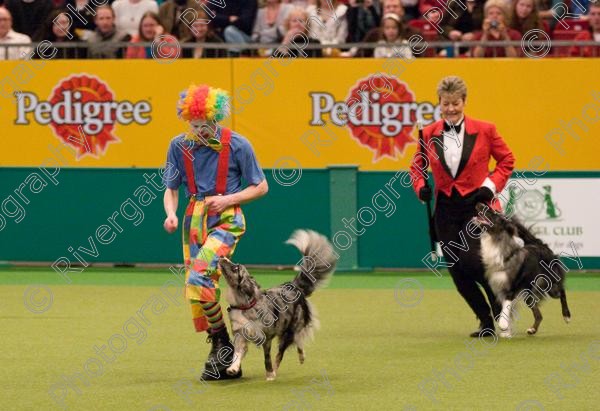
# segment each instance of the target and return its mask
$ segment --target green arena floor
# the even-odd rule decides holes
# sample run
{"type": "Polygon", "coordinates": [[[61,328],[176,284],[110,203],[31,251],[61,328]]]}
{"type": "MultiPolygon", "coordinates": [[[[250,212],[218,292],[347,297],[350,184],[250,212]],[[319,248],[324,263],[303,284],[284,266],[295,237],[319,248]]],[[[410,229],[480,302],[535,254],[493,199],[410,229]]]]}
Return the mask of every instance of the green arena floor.
{"type": "MultiPolygon", "coordinates": [[[[306,363],[300,366],[294,349],[288,350],[275,382],[265,382],[262,351],[251,347],[243,365],[244,376],[241,380],[205,383],[198,379],[209,348],[204,335],[195,335],[178,279],[166,270],[86,269],[83,273],[72,275],[70,284],[48,269],[7,268],[0,271],[0,410],[261,410],[529,410],[600,410],[600,274],[568,274],[567,295],[573,318],[570,324],[563,323],[558,300],[550,300],[541,307],[545,317],[538,335],[530,337],[524,331],[532,322],[531,311],[522,308],[513,339],[470,339],[466,336],[478,325],[447,276],[439,278],[427,273],[381,273],[337,274],[326,289],[319,290],[311,299],[319,311],[321,326],[314,341],[306,347],[306,363]]],[[[294,275],[291,271],[253,271],[254,275],[265,288],[287,280],[294,275]]]]}

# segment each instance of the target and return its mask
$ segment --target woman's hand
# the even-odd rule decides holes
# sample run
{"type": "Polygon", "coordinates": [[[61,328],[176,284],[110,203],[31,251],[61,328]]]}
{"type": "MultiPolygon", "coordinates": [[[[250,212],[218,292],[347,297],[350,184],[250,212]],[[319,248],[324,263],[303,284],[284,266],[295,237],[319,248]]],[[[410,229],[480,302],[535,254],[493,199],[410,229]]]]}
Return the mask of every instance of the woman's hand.
{"type": "Polygon", "coordinates": [[[506,25],[502,22],[499,22],[498,25],[497,31],[499,32],[500,36],[501,39],[510,40],[510,38],[508,34],[508,30],[506,25]]]}
{"type": "Polygon", "coordinates": [[[296,37],[295,36],[302,33],[302,30],[300,29],[292,29],[288,30],[282,41],[282,44],[286,45],[291,44],[292,40],[296,37]]]}
{"type": "Polygon", "coordinates": [[[482,25],[482,29],[485,35],[489,34],[491,27],[491,20],[488,18],[486,18],[483,23],[482,25]]]}
{"type": "Polygon", "coordinates": [[[460,41],[462,37],[463,33],[458,30],[451,30],[448,35],[450,40],[455,41],[460,41]]]}

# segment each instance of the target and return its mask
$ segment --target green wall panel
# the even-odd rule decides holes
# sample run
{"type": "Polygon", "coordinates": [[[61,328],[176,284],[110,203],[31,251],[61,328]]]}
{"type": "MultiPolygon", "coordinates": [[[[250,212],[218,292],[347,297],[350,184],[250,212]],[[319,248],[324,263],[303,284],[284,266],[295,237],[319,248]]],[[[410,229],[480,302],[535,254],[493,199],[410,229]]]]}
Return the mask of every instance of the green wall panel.
{"type": "MultiPolygon", "coordinates": [[[[79,253],[87,262],[106,262],[129,263],[145,262],[168,263],[181,261],[181,230],[171,236],[162,229],[164,215],[161,191],[152,188],[144,179],[144,174],[150,175],[158,173],[156,169],[62,169],[56,177],[58,184],[54,185],[46,178],[47,185],[34,195],[27,187],[22,192],[28,200],[28,205],[13,192],[25,181],[34,177],[33,173],[44,176],[40,170],[27,168],[0,168],[0,202],[11,196],[23,206],[25,217],[18,223],[6,217],[6,225],[0,233],[0,261],[54,261],[60,257],[78,261],[69,248],[83,246],[96,256],[79,253]],[[110,244],[99,244],[95,232],[101,224],[111,226],[107,220],[116,212],[120,213],[114,220],[122,229],[121,234],[114,230],[106,234],[108,240],[114,231],[115,237],[110,244]],[[149,193],[145,199],[133,194],[142,186],[147,187],[157,197],[151,200],[149,193]],[[90,235],[96,247],[95,253],[89,241],[90,235]],[[121,206],[130,219],[121,216],[121,206]]],[[[236,252],[236,258],[247,263],[280,264],[293,264],[299,259],[297,251],[283,243],[295,228],[311,228],[329,236],[329,188],[326,170],[304,170],[301,179],[293,186],[283,186],[274,181],[270,170],[265,170],[270,187],[267,197],[244,206],[248,229],[236,252]]],[[[180,220],[187,200],[181,196],[178,215],[180,220]]],[[[6,206],[11,213],[13,204],[9,201],[6,206]]]]}
{"type": "MultiPolygon", "coordinates": [[[[69,248],[85,247],[93,257],[79,250],[78,255],[90,263],[102,262],[125,263],[181,263],[181,231],[169,236],[162,228],[164,217],[161,191],[147,182],[143,175],[155,175],[155,181],[159,181],[156,169],[61,169],[54,184],[37,168],[0,168],[0,199],[5,226],[0,219],[0,261],[55,261],[62,256],[75,263],[77,259],[69,248]],[[123,232],[117,233],[113,227],[105,236],[116,235],[110,244],[101,244],[96,233],[99,226],[111,226],[108,220],[115,212],[119,213],[114,220],[123,232]],[[19,223],[6,215],[14,211],[14,202],[18,202],[25,214],[19,223]],[[27,180],[27,187],[21,191],[26,201],[13,192],[27,180]],[[139,190],[146,190],[146,196],[142,197],[139,190]],[[38,193],[30,192],[30,183],[38,193]]],[[[353,220],[352,227],[364,233],[356,235],[358,250],[358,269],[384,267],[425,268],[421,260],[428,251],[426,207],[417,200],[411,188],[404,188],[391,172],[357,172],[356,211],[350,212],[342,197],[331,198],[330,169],[305,169],[297,183],[290,185],[279,184],[273,176],[272,170],[266,169],[270,190],[266,197],[244,206],[248,229],[235,254],[235,259],[250,264],[290,265],[300,260],[297,251],[283,243],[296,228],[311,228],[332,238],[339,230],[349,230],[340,219],[353,220]],[[365,224],[357,223],[359,217],[365,224]]],[[[598,177],[600,173],[550,172],[544,177],[598,177]]],[[[584,268],[600,269],[600,258],[584,258],[584,268]]],[[[183,214],[186,200],[180,197],[179,216],[183,214]]]]}
{"type": "MultiPolygon", "coordinates": [[[[360,239],[359,258],[361,267],[415,267],[424,268],[421,258],[426,255],[429,250],[429,244],[427,235],[427,216],[425,206],[418,201],[412,189],[403,187],[399,179],[393,180],[395,173],[387,172],[370,172],[368,173],[359,173],[358,182],[358,209],[369,207],[375,211],[375,221],[371,226],[364,227],[365,231],[360,239]],[[395,210],[389,208],[387,212],[377,210],[373,204],[374,198],[381,207],[387,201],[395,206],[395,210]],[[401,196],[396,198],[391,189],[401,196]],[[387,200],[380,193],[385,193],[387,200]]],[[[369,215],[369,211],[362,211],[365,216],[369,215]]]]}

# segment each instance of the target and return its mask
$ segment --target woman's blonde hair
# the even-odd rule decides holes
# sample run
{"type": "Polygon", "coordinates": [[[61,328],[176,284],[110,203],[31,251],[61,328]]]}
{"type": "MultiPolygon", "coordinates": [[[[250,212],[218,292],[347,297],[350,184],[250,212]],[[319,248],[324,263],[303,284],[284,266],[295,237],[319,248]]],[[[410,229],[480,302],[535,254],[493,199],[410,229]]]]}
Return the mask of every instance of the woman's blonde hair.
{"type": "Polygon", "coordinates": [[[459,94],[464,101],[467,95],[467,88],[465,83],[463,79],[457,76],[447,76],[442,79],[438,85],[437,90],[438,97],[441,98],[443,94],[448,94],[450,95],[459,94]]]}
{"type": "Polygon", "coordinates": [[[308,13],[303,9],[299,7],[294,7],[288,14],[285,20],[284,25],[285,29],[289,31],[290,25],[290,23],[292,19],[293,18],[301,15],[302,16],[302,20],[304,23],[304,32],[308,32],[307,22],[308,18],[308,13]]]}
{"type": "Polygon", "coordinates": [[[491,8],[495,7],[500,9],[504,16],[505,23],[508,23],[510,18],[510,10],[507,4],[504,0],[488,0],[485,2],[484,9],[484,16],[487,16],[488,13],[491,8]]]}

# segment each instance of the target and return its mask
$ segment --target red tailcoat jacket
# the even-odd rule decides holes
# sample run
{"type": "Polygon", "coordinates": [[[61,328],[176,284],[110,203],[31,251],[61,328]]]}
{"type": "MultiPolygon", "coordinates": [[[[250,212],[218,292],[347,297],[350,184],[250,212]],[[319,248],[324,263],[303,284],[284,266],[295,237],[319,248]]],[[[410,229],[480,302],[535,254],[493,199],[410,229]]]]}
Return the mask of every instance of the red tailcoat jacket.
{"type": "MultiPolygon", "coordinates": [[[[461,157],[456,177],[453,177],[444,157],[444,147],[443,128],[444,120],[440,120],[424,128],[423,132],[424,144],[419,146],[411,165],[410,170],[413,181],[413,188],[418,196],[420,189],[424,186],[427,164],[431,167],[432,172],[435,183],[435,198],[441,192],[450,197],[454,187],[462,197],[481,187],[485,179],[489,177],[496,187],[496,192],[501,192],[505,186],[513,170],[515,159],[510,149],[499,134],[493,124],[473,119],[465,116],[464,121],[465,132],[461,157]],[[496,160],[496,167],[492,172],[488,171],[491,156],[496,160]]],[[[456,144],[453,140],[447,139],[446,144],[456,144]]],[[[494,200],[495,209],[499,206],[499,202],[494,200]]]]}

